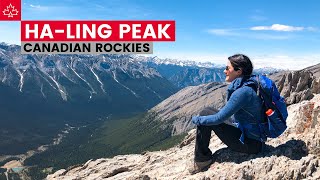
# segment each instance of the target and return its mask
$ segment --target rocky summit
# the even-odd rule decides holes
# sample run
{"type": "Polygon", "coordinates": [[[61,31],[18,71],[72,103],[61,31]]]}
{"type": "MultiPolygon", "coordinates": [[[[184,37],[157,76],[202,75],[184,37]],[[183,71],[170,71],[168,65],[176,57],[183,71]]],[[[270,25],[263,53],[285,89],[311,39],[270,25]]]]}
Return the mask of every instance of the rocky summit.
{"type": "Polygon", "coordinates": [[[294,104],[288,107],[289,115],[287,120],[288,128],[279,138],[267,140],[265,151],[256,155],[250,155],[234,152],[230,150],[212,133],[210,145],[215,160],[208,170],[192,175],[187,170],[192,163],[195,140],[195,129],[191,130],[181,144],[165,151],[148,152],[141,154],[125,155],[121,155],[108,159],[104,159],[90,160],[84,164],[60,170],[51,175],[47,175],[47,179],[116,179],[320,179],[320,170],[319,166],[320,156],[320,94],[316,94],[311,100],[294,104]]]}

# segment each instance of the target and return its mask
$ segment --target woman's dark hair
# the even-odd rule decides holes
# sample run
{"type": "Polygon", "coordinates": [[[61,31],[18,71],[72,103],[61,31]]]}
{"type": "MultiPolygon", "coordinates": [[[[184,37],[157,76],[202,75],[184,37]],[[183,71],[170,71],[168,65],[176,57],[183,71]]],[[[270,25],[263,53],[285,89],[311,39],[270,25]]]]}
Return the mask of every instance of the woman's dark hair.
{"type": "Polygon", "coordinates": [[[228,59],[235,70],[237,70],[241,69],[242,71],[242,75],[246,76],[250,76],[251,75],[253,70],[253,66],[251,60],[246,55],[240,54],[235,54],[235,55],[228,57],[228,59]]]}

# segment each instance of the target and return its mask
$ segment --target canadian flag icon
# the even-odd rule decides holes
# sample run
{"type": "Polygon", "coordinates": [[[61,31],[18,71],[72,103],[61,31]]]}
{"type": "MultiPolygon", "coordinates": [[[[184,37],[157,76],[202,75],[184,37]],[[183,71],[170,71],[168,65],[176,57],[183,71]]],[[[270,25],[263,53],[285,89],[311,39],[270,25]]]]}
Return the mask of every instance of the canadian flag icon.
{"type": "Polygon", "coordinates": [[[0,21],[20,21],[21,19],[21,0],[0,0],[0,21]]]}

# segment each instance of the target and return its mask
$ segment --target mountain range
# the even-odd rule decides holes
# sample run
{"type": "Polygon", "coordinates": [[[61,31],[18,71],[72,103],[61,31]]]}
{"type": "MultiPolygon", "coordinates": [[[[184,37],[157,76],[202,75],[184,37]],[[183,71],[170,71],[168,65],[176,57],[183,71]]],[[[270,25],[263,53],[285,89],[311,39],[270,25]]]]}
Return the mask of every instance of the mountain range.
{"type": "MultiPolygon", "coordinates": [[[[148,57],[136,56],[136,59],[142,62],[147,66],[156,69],[162,76],[166,78],[170,81],[175,85],[181,89],[188,86],[194,86],[210,82],[225,82],[225,76],[224,72],[225,66],[216,64],[211,62],[198,62],[187,60],[165,59],[161,59],[157,57],[148,57]]],[[[280,69],[272,68],[264,68],[254,69],[254,74],[270,74],[281,71],[280,69]]]]}
{"type": "Polygon", "coordinates": [[[46,142],[54,136],[68,123],[75,126],[88,123],[92,123],[98,119],[104,119],[111,116],[123,116],[142,112],[147,110],[178,90],[172,83],[162,76],[154,69],[147,67],[140,63],[135,61],[131,56],[119,55],[101,55],[97,56],[85,55],[20,55],[20,46],[14,45],[7,45],[2,43],[0,46],[0,95],[2,100],[0,103],[1,107],[0,111],[1,115],[0,139],[0,154],[12,154],[24,152],[31,147],[28,145],[34,143],[33,147],[46,142]]]}

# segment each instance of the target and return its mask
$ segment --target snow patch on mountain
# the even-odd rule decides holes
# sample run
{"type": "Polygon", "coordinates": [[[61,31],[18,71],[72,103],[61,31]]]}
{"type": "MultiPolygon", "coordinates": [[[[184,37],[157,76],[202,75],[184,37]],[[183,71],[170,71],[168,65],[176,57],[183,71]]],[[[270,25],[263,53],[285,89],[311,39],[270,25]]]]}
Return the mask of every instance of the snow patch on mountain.
{"type": "Polygon", "coordinates": [[[186,60],[174,59],[166,58],[162,59],[156,56],[152,57],[140,56],[135,56],[136,59],[141,61],[144,62],[152,62],[159,65],[161,64],[170,65],[175,65],[185,67],[183,66],[195,67],[212,68],[220,68],[224,67],[224,65],[211,63],[215,61],[213,59],[212,62],[198,62],[190,60],[186,60]]]}

